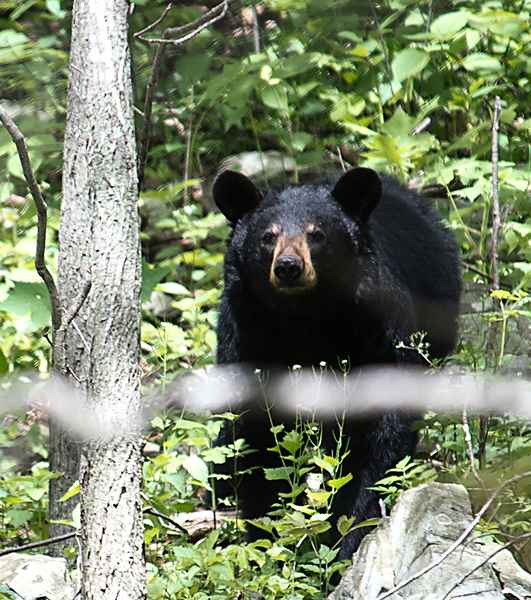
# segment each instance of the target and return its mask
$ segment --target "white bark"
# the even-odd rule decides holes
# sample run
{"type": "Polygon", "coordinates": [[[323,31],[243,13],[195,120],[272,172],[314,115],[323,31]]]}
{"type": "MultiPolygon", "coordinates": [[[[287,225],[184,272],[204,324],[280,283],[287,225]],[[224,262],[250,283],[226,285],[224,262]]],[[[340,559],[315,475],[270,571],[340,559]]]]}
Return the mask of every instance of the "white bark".
{"type": "MultiPolygon", "coordinates": [[[[139,326],[140,258],[136,153],[132,106],[131,71],[127,36],[129,3],[125,0],[75,0],[73,8],[67,123],[65,136],[63,184],[60,239],[59,287],[62,305],[67,311],[88,281],[92,284],[88,295],[55,351],[56,361],[86,392],[86,398],[102,425],[102,435],[83,444],[81,453],[82,585],[83,598],[100,600],[145,598],[142,513],[140,497],[141,469],[140,434],[137,421],[140,407],[139,380],[139,326]],[[112,439],[103,435],[113,431],[112,439]]],[[[61,432],[55,432],[59,446],[72,447],[61,432]]]]}

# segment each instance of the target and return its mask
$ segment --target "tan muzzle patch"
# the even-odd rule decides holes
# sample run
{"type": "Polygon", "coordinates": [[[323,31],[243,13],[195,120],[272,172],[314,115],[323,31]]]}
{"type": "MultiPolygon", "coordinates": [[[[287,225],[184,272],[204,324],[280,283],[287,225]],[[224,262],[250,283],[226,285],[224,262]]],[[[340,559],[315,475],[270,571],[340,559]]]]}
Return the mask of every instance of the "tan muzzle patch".
{"type": "Polygon", "coordinates": [[[310,249],[307,242],[306,233],[295,236],[279,235],[273,254],[271,264],[269,277],[271,285],[282,292],[291,293],[297,293],[314,287],[317,282],[317,276],[314,268],[312,262],[310,249]],[[288,286],[282,283],[275,274],[275,266],[278,260],[283,257],[292,257],[302,260],[303,272],[293,285],[288,286]]]}

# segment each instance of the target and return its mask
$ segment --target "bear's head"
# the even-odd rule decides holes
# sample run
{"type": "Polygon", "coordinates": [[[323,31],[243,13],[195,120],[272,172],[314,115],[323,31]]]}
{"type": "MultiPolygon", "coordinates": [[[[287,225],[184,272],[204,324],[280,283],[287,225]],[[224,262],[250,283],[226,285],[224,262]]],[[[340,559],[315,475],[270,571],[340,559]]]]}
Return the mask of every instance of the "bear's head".
{"type": "Polygon", "coordinates": [[[281,189],[274,189],[263,195],[250,179],[236,171],[225,171],[218,175],[213,185],[213,196],[216,204],[233,226],[230,248],[236,252],[239,273],[261,296],[306,298],[319,294],[322,298],[334,288],[344,285],[351,289],[359,267],[358,260],[363,253],[368,222],[382,195],[382,183],[376,172],[366,168],[355,168],[343,174],[334,184],[329,182],[309,185],[291,185],[281,189]]]}

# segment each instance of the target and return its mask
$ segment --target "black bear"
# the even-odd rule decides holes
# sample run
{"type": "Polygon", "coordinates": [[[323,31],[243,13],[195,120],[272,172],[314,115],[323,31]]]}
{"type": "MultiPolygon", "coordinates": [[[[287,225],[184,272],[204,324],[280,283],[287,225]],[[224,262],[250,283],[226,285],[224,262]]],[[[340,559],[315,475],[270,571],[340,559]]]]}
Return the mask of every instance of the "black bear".
{"type": "MultiPolygon", "coordinates": [[[[213,188],[214,201],[233,226],[224,265],[224,289],[219,314],[217,363],[244,363],[265,369],[299,365],[318,365],[322,360],[332,367],[346,359],[352,369],[364,365],[418,362],[418,353],[398,347],[400,341],[408,342],[413,332],[426,332],[431,358],[445,357],[456,342],[460,284],[459,256],[455,241],[426,200],[387,177],[381,177],[371,169],[357,167],[343,174],[337,181],[292,185],[262,193],[245,175],[227,170],[217,176],[213,188]]],[[[408,419],[396,413],[361,420],[347,417],[343,431],[349,436],[349,453],[343,468],[352,471],[354,479],[335,496],[334,513],[356,515],[357,522],[379,514],[378,496],[367,489],[402,458],[413,453],[416,440],[408,419]]],[[[238,491],[244,518],[261,517],[269,510],[279,488],[265,480],[262,469],[255,469],[238,491]]],[[[275,456],[266,449],[273,445],[267,418],[256,410],[242,419],[239,432],[256,451],[249,460],[262,467],[274,466],[275,456]]],[[[354,554],[366,528],[353,531],[343,541],[339,557],[346,558],[354,554]]]]}

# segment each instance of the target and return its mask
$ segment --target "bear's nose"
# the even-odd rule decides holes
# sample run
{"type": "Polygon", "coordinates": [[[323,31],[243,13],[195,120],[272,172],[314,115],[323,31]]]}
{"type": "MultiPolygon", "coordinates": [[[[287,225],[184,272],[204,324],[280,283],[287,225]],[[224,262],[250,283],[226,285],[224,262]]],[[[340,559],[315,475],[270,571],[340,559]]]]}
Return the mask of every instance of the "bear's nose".
{"type": "Polygon", "coordinates": [[[300,277],[303,271],[303,264],[301,259],[296,256],[290,255],[288,256],[281,256],[276,260],[274,268],[274,273],[280,283],[288,284],[293,283],[300,277]]]}

